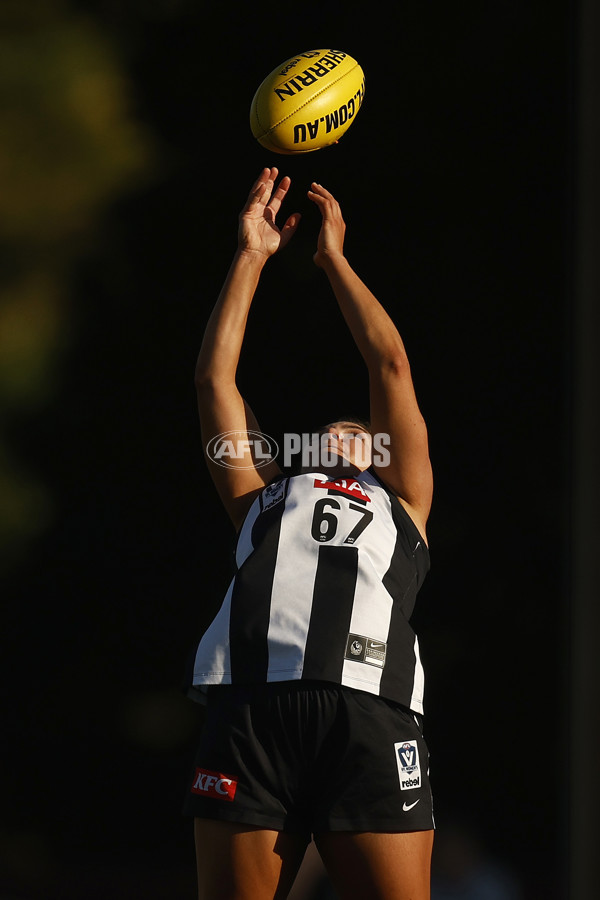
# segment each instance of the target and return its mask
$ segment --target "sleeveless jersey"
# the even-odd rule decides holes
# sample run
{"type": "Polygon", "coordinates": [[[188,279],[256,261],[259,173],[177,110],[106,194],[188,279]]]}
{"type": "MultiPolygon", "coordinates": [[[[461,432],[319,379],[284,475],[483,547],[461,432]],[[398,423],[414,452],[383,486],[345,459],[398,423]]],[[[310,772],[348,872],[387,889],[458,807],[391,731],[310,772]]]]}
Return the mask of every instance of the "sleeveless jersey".
{"type": "Polygon", "coordinates": [[[221,607],[201,639],[195,656],[191,697],[213,684],[237,684],[305,679],[334,682],[389,698],[422,714],[424,680],[417,638],[409,624],[417,593],[429,568],[429,551],[408,513],[370,468],[347,478],[328,479],[327,474],[315,472],[282,478],[266,487],[253,503],[240,530],[235,551],[236,571],[221,607]]]}

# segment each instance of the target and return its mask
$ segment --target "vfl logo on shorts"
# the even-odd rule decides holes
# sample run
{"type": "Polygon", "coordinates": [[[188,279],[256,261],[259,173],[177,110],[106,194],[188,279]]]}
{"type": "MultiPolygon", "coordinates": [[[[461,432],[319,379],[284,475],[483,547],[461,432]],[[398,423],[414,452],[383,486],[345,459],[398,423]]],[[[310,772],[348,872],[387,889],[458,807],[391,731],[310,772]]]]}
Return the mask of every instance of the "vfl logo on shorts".
{"type": "Polygon", "coordinates": [[[196,794],[230,802],[234,800],[238,782],[234,776],[203,769],[197,768],[194,778],[194,782],[191,791],[196,794]]]}
{"type": "Polygon", "coordinates": [[[417,743],[414,739],[410,741],[398,742],[394,744],[399,775],[400,785],[401,790],[407,790],[416,789],[421,787],[421,773],[417,743]]]}

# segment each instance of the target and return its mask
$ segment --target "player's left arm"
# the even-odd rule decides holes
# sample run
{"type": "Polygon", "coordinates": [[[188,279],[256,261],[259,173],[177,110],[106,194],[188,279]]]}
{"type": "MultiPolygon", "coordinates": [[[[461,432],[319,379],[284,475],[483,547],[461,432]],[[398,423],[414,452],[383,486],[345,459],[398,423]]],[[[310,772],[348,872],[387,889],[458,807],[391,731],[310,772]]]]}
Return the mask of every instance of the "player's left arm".
{"type": "Polygon", "coordinates": [[[389,436],[389,459],[378,453],[378,444],[374,445],[373,465],[379,476],[399,498],[423,535],[432,503],[433,479],[428,444],[427,427],[417,401],[408,358],[402,338],[387,312],[351,267],[343,253],[345,226],[339,205],[333,196],[320,185],[313,184],[309,196],[320,209],[323,220],[314,262],[325,271],[337,299],[341,311],[368,369],[370,390],[370,411],[372,434],[382,442],[389,436]]]}

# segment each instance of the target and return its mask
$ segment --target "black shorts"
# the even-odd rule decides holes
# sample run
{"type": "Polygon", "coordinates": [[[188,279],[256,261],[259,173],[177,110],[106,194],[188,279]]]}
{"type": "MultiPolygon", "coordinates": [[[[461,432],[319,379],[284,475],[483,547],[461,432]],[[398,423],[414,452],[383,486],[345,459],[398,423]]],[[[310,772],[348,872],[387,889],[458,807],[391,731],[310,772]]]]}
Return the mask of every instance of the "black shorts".
{"type": "Polygon", "coordinates": [[[281,831],[311,833],[334,831],[387,832],[407,832],[433,829],[434,825],[428,770],[428,751],[422,733],[420,717],[395,703],[362,691],[323,682],[284,682],[253,686],[218,686],[209,688],[205,723],[185,802],[184,814],[200,818],[227,820],[281,831]]]}

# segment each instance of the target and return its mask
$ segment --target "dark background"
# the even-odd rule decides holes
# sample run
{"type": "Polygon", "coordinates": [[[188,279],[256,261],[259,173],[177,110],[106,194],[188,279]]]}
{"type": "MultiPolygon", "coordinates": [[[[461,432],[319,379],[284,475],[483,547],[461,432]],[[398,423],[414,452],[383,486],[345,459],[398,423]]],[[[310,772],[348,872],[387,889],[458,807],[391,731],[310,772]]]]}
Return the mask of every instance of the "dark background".
{"type": "MultiPolygon", "coordinates": [[[[50,492],[50,512],[3,568],[5,732],[2,774],[2,899],[193,897],[194,865],[190,826],[180,815],[181,798],[202,715],[180,692],[186,659],[226,587],[231,531],[203,467],[192,374],[202,331],[235,247],[237,214],[260,168],[274,163],[294,180],[286,208],[305,217],[292,244],[268,265],[252,312],[239,382],[264,431],[276,438],[348,412],[366,413],[366,371],[343,325],[323,275],[311,263],[320,222],[305,193],[312,179],[321,182],[339,198],[348,224],[346,254],[397,323],[407,345],[420,404],[429,425],[436,492],[429,533],[433,565],[414,615],[426,671],[426,722],[440,842],[457,825],[479,839],[482,853],[514,875],[526,898],[564,898],[566,638],[569,341],[569,253],[572,43],[570,6],[564,2],[357,4],[236,4],[93,1],[51,4],[56,21],[84,15],[107,41],[130,88],[130,113],[153,145],[149,175],[123,183],[94,214],[93,226],[63,269],[64,331],[52,386],[33,409],[12,408],[2,420],[11,450],[50,492]],[[339,145],[296,159],[266,153],[251,137],[247,116],[254,89],[275,65],[299,51],[336,47],[356,57],[366,73],[366,97],[359,116],[339,145]]],[[[39,21],[15,22],[20,35],[45,26],[46,4],[40,4],[39,21]]]]}

